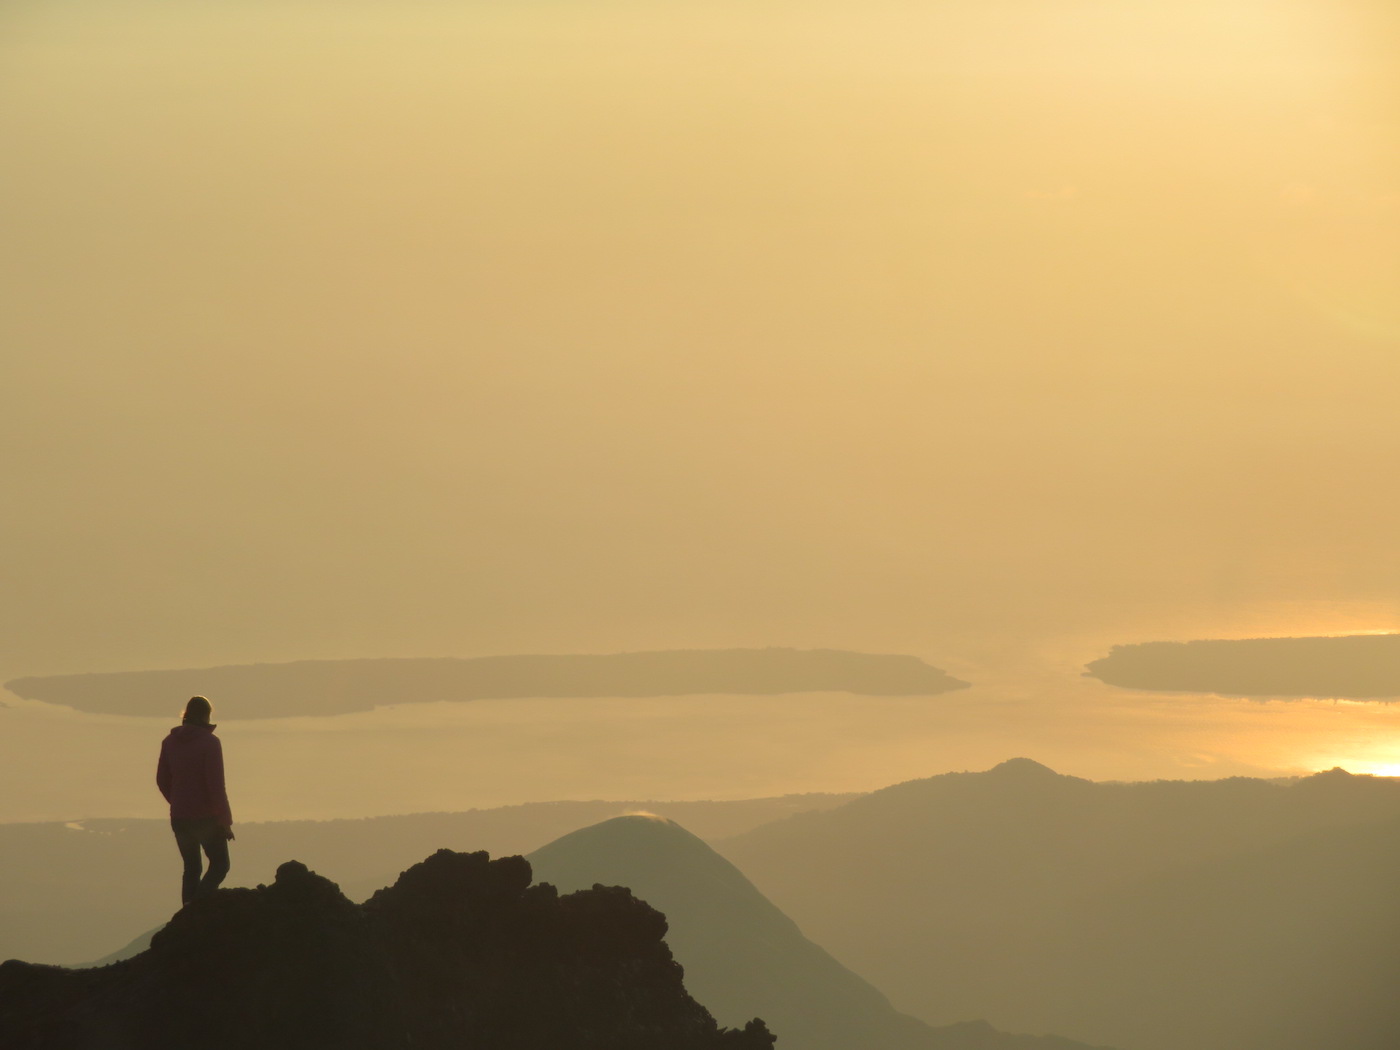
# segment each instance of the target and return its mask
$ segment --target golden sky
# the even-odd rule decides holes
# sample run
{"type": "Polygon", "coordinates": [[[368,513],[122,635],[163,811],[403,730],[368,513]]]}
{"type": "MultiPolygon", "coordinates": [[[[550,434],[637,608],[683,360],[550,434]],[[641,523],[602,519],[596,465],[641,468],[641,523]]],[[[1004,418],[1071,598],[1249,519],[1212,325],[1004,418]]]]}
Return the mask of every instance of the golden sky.
{"type": "Polygon", "coordinates": [[[1400,565],[1395,557],[1400,349],[1400,91],[1395,7],[1356,0],[947,0],[937,3],[247,3],[214,6],[79,1],[9,4],[0,18],[0,351],[4,675],[328,657],[558,652],[770,644],[913,652],[943,666],[1031,658],[1072,635],[1087,661],[1113,641],[1220,636],[1255,623],[1286,633],[1400,629],[1400,565]]]}

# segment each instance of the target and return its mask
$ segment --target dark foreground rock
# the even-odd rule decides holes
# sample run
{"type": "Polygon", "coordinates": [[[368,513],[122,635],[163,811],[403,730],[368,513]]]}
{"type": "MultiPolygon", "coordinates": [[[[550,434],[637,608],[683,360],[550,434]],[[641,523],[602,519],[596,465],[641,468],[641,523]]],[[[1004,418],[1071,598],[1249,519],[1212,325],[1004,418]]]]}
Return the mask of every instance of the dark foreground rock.
{"type": "Polygon", "coordinates": [[[272,885],[219,891],[182,909],[139,956],[98,969],[74,971],[11,960],[0,965],[0,1046],[10,1050],[281,1050],[432,1050],[467,1047],[503,1050],[768,1050],[775,1041],[760,1020],[726,1031],[683,989],[682,972],[664,941],[666,918],[624,889],[598,887],[561,897],[549,884],[532,885],[528,861],[440,850],[360,906],[351,902],[330,882],[294,861],[281,865],[272,885]]]}

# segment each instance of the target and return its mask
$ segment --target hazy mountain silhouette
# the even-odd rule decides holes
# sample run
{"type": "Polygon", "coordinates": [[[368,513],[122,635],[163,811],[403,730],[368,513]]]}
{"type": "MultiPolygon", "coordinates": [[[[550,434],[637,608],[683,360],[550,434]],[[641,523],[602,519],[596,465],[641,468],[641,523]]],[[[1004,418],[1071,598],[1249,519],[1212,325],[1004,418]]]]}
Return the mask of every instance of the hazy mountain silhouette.
{"type": "Polygon", "coordinates": [[[67,967],[69,969],[90,969],[102,967],[131,958],[145,951],[149,948],[154,936],[164,929],[165,924],[161,924],[146,931],[118,950],[100,958],[88,962],[67,967]]]}
{"type": "Polygon", "coordinates": [[[464,854],[442,850],[410,869],[363,905],[350,903],[334,884],[293,861],[283,864],[271,886],[220,891],[181,910],[141,954],[98,970],[71,971],[14,961],[0,965],[0,1045],[9,1050],[163,1050],[267,1048],[271,1050],[439,1050],[473,1045],[502,1050],[766,1050],[773,1042],[761,1021],[739,1030],[721,1030],[706,1010],[687,994],[665,941],[666,918],[624,890],[595,888],[561,897],[551,885],[531,885],[531,866],[519,856],[490,861],[486,853],[464,854]]]}
{"type": "Polygon", "coordinates": [[[603,655],[526,655],[471,658],[369,659],[261,664],[195,669],[26,677],[6,683],[5,688],[22,698],[62,704],[89,712],[150,716],[169,714],[186,697],[200,693],[216,699],[220,719],[339,714],[399,703],[533,697],[642,697],[708,693],[768,695],[796,692],[834,691],[868,695],[933,695],[968,686],[913,656],[868,654],[834,650],[761,649],[657,651],[603,655]]]}
{"type": "Polygon", "coordinates": [[[1018,759],[983,773],[950,774],[889,787],[827,812],[796,815],[716,845],[806,932],[890,995],[895,1006],[936,1025],[973,1014],[1009,1030],[1049,1031],[1135,1050],[1368,1050],[1395,1046],[1400,1010],[1390,985],[1400,958],[1400,782],[1333,772],[1281,783],[1240,778],[1207,782],[1095,783],[1057,774],[1033,762],[1018,759]]]}
{"type": "MultiPolygon", "coordinates": [[[[75,823],[0,824],[0,953],[64,965],[103,957],[169,916],[172,894],[178,894],[178,859],[167,820],[104,820],[75,823]]],[[[478,847],[498,856],[527,853],[579,827],[642,808],[678,818],[707,838],[731,836],[791,813],[834,806],[855,796],[811,794],[752,800],[673,802],[653,800],[536,803],[455,813],[431,813],[332,821],[287,821],[239,824],[230,886],[269,880],[280,860],[296,855],[315,870],[335,873],[344,891],[354,900],[363,900],[415,860],[445,844],[455,848],[478,847]]]]}
{"type": "Polygon", "coordinates": [[[1124,882],[1106,892],[1092,910],[1081,911],[1084,951],[1081,980],[1123,1010],[1154,1019],[1156,1045],[1251,1050],[1391,1050],[1400,1044],[1400,1004],[1394,977],[1400,970],[1400,818],[1354,827],[1328,828],[1208,863],[1124,882]]]}
{"type": "Polygon", "coordinates": [[[624,886],[668,915],[668,943],[686,972],[686,987],[724,1024],[736,1024],[757,1014],[769,1021],[786,1050],[1068,1050],[1083,1045],[1052,1037],[1010,1036],[982,1024],[966,1024],[937,1030],[895,1011],[883,994],[810,941],[729,862],[677,823],[647,814],[615,818],[574,832],[534,852],[529,858],[538,878],[553,883],[563,891],[601,884],[624,886]]]}
{"type": "Polygon", "coordinates": [[[1153,642],[1113,647],[1107,656],[1087,664],[1087,674],[1112,685],[1143,690],[1194,692],[1257,697],[1310,697],[1390,700],[1400,696],[1400,635],[1364,635],[1356,636],[1153,642]]]}

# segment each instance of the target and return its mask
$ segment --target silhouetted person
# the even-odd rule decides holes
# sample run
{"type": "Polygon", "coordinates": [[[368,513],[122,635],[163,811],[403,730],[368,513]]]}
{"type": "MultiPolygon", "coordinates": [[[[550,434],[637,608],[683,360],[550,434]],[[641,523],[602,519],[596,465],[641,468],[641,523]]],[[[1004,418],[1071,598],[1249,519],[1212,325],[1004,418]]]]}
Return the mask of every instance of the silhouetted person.
{"type": "Polygon", "coordinates": [[[156,775],[157,786],[170,804],[171,824],[183,862],[182,904],[219,887],[229,870],[228,842],[234,839],[231,812],[225,788],[221,743],[212,731],[216,728],[211,722],[212,706],[206,698],[197,695],[187,702],[181,725],[172,729],[162,744],[156,775]],[[201,849],[208,860],[208,868],[201,877],[202,862],[201,849]]]}

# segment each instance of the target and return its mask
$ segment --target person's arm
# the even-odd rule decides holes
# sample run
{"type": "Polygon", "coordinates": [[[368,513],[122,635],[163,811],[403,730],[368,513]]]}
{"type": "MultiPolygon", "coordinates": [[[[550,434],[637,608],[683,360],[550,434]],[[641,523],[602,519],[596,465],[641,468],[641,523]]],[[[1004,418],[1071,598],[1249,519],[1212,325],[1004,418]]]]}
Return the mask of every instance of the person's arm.
{"type": "Polygon", "coordinates": [[[171,770],[166,748],[162,743],[156,774],[156,784],[166,801],[170,803],[171,777],[171,770]]]}
{"type": "Polygon", "coordinates": [[[213,746],[206,759],[205,768],[209,797],[215,804],[217,821],[226,830],[228,838],[233,839],[231,810],[226,791],[221,743],[217,737],[210,736],[213,746]]]}

